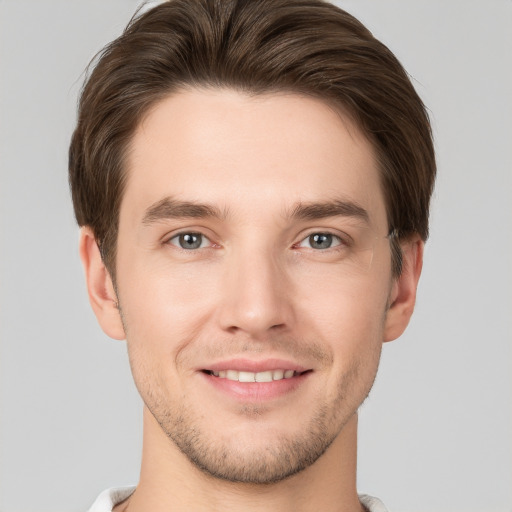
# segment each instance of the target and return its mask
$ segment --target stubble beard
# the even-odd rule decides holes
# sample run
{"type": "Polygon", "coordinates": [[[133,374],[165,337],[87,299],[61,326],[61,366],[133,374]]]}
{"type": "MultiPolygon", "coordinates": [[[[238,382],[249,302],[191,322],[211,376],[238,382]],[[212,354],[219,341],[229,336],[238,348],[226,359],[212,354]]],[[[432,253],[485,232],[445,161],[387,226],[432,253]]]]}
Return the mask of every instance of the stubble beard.
{"type": "Polygon", "coordinates": [[[258,449],[242,449],[220,444],[211,439],[195,425],[191,427],[189,419],[181,416],[174,421],[171,429],[166,425],[161,425],[168,437],[180,450],[194,466],[211,477],[234,483],[257,484],[274,484],[303,470],[315,462],[325,451],[335,438],[325,427],[327,412],[324,407],[319,413],[316,418],[311,421],[306,434],[292,438],[282,435],[271,443],[267,443],[263,449],[258,443],[258,449]]]}
{"type": "MultiPolygon", "coordinates": [[[[164,382],[150,382],[146,377],[152,373],[142,367],[136,368],[130,352],[129,357],[133,375],[139,374],[143,379],[134,378],[140,394],[146,406],[170,441],[177,447],[194,466],[208,476],[228,482],[250,484],[268,485],[280,482],[304,470],[316,462],[327,450],[370,393],[376,377],[381,354],[381,344],[378,349],[361,355],[339,380],[336,397],[319,405],[309,421],[305,420],[301,432],[292,436],[282,434],[275,437],[272,443],[266,443],[264,447],[240,447],[227,443],[223,444],[205,432],[198,418],[197,412],[183,404],[178,409],[171,407],[161,392],[165,387],[164,382]]],[[[259,406],[247,406],[243,412],[247,416],[257,416],[264,413],[259,406]]],[[[119,307],[123,323],[127,332],[124,315],[119,307]]]]}
{"type": "MultiPolygon", "coordinates": [[[[363,390],[353,388],[360,377],[360,363],[352,367],[339,382],[338,393],[334,400],[319,405],[310,420],[305,420],[299,432],[287,435],[283,433],[265,443],[255,443],[255,446],[240,446],[234,441],[223,442],[206,432],[196,413],[183,405],[177,410],[170,411],[160,399],[149,403],[145,400],[147,407],[169,439],[195,467],[210,477],[234,483],[269,485],[282,481],[304,470],[316,462],[330,446],[370,391],[375,377],[376,369],[371,380],[363,390]]],[[[251,417],[266,414],[257,406],[245,408],[242,414],[251,417]]]]}
{"type": "MultiPolygon", "coordinates": [[[[140,394],[147,408],[171,443],[176,446],[192,465],[206,475],[226,482],[265,485],[274,484],[291,477],[311,466],[325,453],[369,394],[375,380],[381,352],[380,348],[363,355],[340,377],[335,396],[314,401],[315,407],[313,411],[305,408],[303,417],[296,417],[297,429],[292,433],[278,433],[263,442],[240,444],[233,434],[223,439],[209,430],[208,420],[189,403],[173,403],[163,390],[167,388],[162,380],[150,381],[147,377],[152,374],[144,364],[135,366],[129,350],[132,371],[140,394]]],[[[256,405],[241,407],[239,413],[242,418],[256,422],[264,422],[267,411],[264,406],[256,405]]]]}

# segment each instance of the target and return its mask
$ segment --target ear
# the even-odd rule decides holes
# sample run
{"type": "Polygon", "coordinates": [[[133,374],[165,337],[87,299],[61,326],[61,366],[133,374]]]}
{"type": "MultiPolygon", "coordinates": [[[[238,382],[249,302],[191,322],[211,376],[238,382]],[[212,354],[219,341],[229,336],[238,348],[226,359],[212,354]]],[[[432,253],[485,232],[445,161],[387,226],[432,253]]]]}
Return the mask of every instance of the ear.
{"type": "Polygon", "coordinates": [[[418,235],[401,244],[403,259],[403,268],[400,276],[394,279],[389,299],[389,308],[386,315],[384,334],[384,342],[391,341],[397,338],[405,331],[413,312],[415,304],[417,288],[422,268],[424,243],[418,235]]]}
{"type": "Polygon", "coordinates": [[[100,325],[102,329],[109,337],[120,340],[125,339],[125,335],[115,291],[111,277],[103,262],[99,249],[92,230],[88,227],[81,228],[79,247],[81,260],[84,267],[89,298],[90,303],[100,325]]]}

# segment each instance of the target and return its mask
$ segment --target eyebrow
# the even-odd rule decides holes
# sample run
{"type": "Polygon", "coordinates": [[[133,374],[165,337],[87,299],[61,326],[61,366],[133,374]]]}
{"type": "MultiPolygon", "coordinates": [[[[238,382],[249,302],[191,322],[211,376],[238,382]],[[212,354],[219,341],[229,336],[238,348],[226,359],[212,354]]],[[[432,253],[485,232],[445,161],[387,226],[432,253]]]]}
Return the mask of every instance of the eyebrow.
{"type": "Polygon", "coordinates": [[[363,221],[369,224],[369,215],[366,209],[353,201],[345,200],[334,200],[325,202],[305,203],[301,202],[293,208],[289,217],[301,220],[313,220],[331,217],[341,216],[346,217],[352,217],[363,221]]]}
{"type": "MultiPolygon", "coordinates": [[[[212,218],[223,219],[227,217],[227,211],[223,211],[213,205],[188,201],[182,201],[170,197],[166,197],[147,208],[142,219],[142,224],[149,225],[162,220],[178,218],[212,218]]],[[[369,216],[367,210],[353,201],[343,200],[333,200],[324,202],[300,202],[285,214],[285,217],[298,220],[312,220],[340,216],[356,218],[369,224],[369,216]]]]}
{"type": "Polygon", "coordinates": [[[166,197],[161,200],[148,207],[145,212],[142,221],[143,224],[149,225],[162,220],[177,218],[225,218],[227,214],[216,207],[212,205],[186,201],[177,200],[170,197],[166,197]]]}

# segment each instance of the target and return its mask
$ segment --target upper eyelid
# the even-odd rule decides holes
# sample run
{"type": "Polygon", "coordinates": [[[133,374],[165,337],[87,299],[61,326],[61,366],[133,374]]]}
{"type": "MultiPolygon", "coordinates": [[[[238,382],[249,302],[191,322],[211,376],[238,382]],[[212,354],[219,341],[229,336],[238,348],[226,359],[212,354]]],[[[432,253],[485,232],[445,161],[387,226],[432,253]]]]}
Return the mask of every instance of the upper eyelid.
{"type": "Polygon", "coordinates": [[[309,229],[297,236],[298,241],[293,244],[301,243],[309,237],[315,234],[323,234],[330,235],[339,239],[343,243],[354,243],[354,238],[347,233],[331,228],[321,229],[315,228],[317,229],[309,229]]]}
{"type": "MultiPolygon", "coordinates": [[[[344,231],[342,232],[334,228],[309,228],[304,230],[295,237],[295,241],[290,245],[295,246],[301,243],[314,234],[327,234],[337,238],[344,244],[350,244],[354,242],[353,237],[344,231]]],[[[161,239],[162,243],[167,243],[174,238],[186,234],[195,234],[200,235],[207,239],[211,244],[220,245],[220,243],[215,241],[215,235],[207,234],[208,229],[202,228],[184,228],[165,234],[161,239]]]]}
{"type": "Polygon", "coordinates": [[[193,235],[198,235],[210,240],[210,237],[203,233],[199,231],[187,230],[183,231],[180,231],[167,236],[168,239],[172,239],[182,235],[188,235],[186,234],[193,235]]]}
{"type": "MultiPolygon", "coordinates": [[[[312,235],[319,234],[329,235],[337,239],[339,243],[331,247],[321,250],[321,252],[325,252],[331,250],[339,249],[341,245],[342,246],[346,246],[349,244],[343,238],[338,235],[329,232],[323,231],[313,231],[313,232],[300,239],[299,242],[295,243],[292,247],[301,247],[301,244],[308,240],[312,235]]],[[[318,249],[312,249],[316,251],[320,249],[318,249]]],[[[309,247],[304,247],[307,249],[309,247]]]]}
{"type": "Polygon", "coordinates": [[[198,231],[185,230],[183,231],[177,232],[168,237],[164,237],[162,241],[162,245],[172,246],[173,250],[184,251],[189,254],[195,253],[199,251],[205,251],[213,248],[215,249],[221,247],[217,243],[212,241],[211,238],[202,233],[198,231]],[[185,249],[185,248],[180,246],[179,242],[173,243],[170,241],[186,234],[195,235],[199,235],[204,238],[201,242],[201,246],[207,240],[207,244],[205,247],[201,247],[185,249]]]}
{"type": "Polygon", "coordinates": [[[168,242],[172,239],[177,237],[181,235],[190,234],[200,235],[207,239],[212,243],[214,243],[212,240],[212,235],[206,234],[204,228],[200,229],[189,228],[187,229],[178,229],[167,233],[161,237],[162,244],[168,242]]]}

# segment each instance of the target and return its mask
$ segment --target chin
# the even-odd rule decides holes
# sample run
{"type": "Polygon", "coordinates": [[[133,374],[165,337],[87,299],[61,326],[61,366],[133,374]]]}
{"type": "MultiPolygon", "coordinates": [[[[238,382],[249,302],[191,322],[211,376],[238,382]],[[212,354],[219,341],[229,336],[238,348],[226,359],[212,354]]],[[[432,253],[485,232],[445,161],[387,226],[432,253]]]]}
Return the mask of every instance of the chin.
{"type": "MultiPolygon", "coordinates": [[[[301,472],[316,462],[326,451],[342,429],[345,422],[330,407],[324,406],[317,410],[315,416],[308,421],[296,422],[292,432],[279,431],[275,424],[270,428],[263,419],[245,422],[237,428],[225,430],[221,437],[217,430],[186,414],[175,415],[152,413],[165,435],[181,452],[192,465],[208,476],[227,482],[266,485],[277,483],[301,472]]],[[[252,408],[251,413],[257,412],[252,408]]],[[[348,418],[353,414],[347,413],[348,418]]]]}
{"type": "Polygon", "coordinates": [[[243,438],[232,436],[223,442],[217,438],[213,440],[194,429],[176,429],[167,435],[194,466],[211,477],[231,482],[253,484],[272,484],[290,477],[302,471],[314,463],[327,449],[336,437],[334,433],[329,434],[323,422],[316,418],[302,434],[284,435],[286,434],[275,435],[270,439],[266,436],[258,437],[256,433],[249,433],[243,438]],[[247,440],[252,437],[254,441],[247,440]]]}

